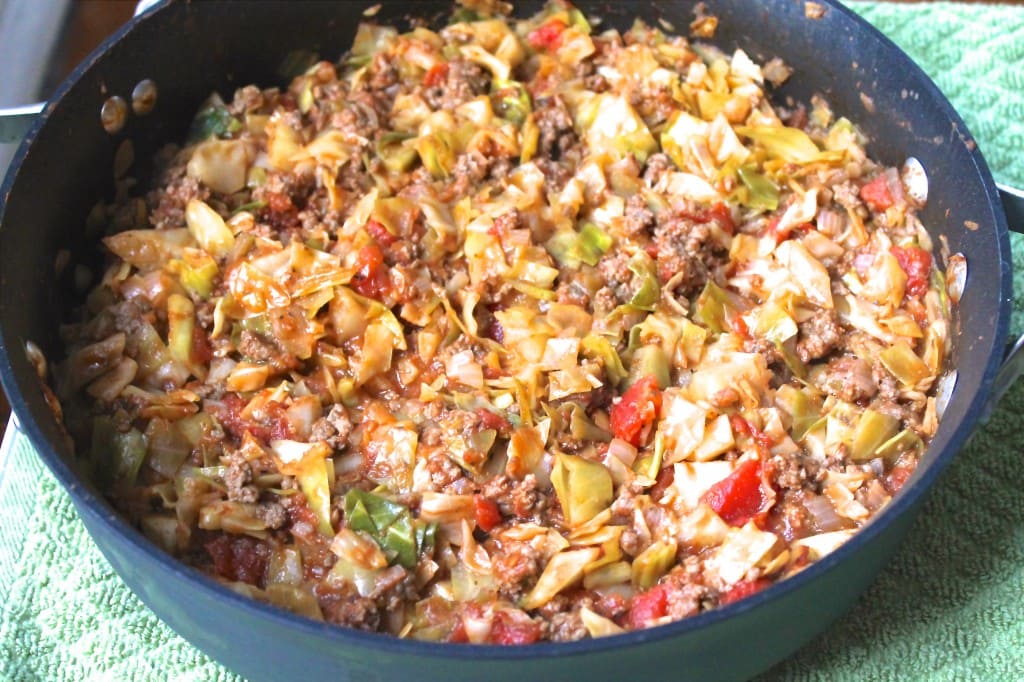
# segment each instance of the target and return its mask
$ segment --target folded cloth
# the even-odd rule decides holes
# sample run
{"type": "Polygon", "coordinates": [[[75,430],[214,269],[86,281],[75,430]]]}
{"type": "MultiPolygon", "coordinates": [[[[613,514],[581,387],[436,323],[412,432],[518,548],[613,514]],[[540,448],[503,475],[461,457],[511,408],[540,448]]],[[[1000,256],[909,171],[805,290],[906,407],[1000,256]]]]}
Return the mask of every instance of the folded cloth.
{"type": "MultiPolygon", "coordinates": [[[[1004,399],[991,418],[954,462],[931,496],[901,551],[850,613],[791,658],[761,677],[765,680],[848,679],[1019,679],[1024,668],[1024,470],[1019,456],[1024,447],[1024,386],[1018,384],[1004,399]]],[[[235,680],[239,679],[177,636],[128,591],[90,540],[65,493],[39,462],[25,437],[14,434],[10,457],[0,474],[0,678],[16,680],[235,680]]],[[[898,4],[857,2],[850,5],[900,44],[933,78],[966,119],[997,179],[1024,187],[1024,71],[1024,8],[946,3],[898,4]]],[[[1024,287],[1024,242],[1013,239],[1017,291],[1024,287]]],[[[1015,304],[1015,330],[1022,331],[1020,305],[1015,304]]]]}

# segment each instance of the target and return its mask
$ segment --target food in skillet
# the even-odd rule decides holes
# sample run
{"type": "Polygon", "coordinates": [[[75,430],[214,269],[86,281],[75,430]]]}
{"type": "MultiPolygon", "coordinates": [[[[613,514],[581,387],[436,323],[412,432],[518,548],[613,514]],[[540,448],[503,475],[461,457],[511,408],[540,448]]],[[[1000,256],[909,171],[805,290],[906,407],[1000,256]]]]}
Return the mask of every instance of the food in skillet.
{"type": "MultiPolygon", "coordinates": [[[[199,113],[186,147],[169,151],[156,189],[97,212],[108,224],[109,265],[67,337],[69,356],[58,368],[57,390],[80,452],[116,505],[167,551],[246,594],[331,623],[418,639],[512,644],[602,636],[680,619],[751,595],[833,551],[883,508],[909,477],[938,422],[935,387],[946,357],[951,303],[916,211],[924,198],[898,172],[867,159],[858,129],[819,100],[782,109],[765,95],[789,70],[777,61],[759,67],[743,51],[727,54],[638,22],[628,32],[604,31],[569,5],[555,4],[523,22],[462,8],[439,32],[363,24],[341,63],[315,62],[283,90],[244,86],[228,104],[214,96],[199,113]]],[[[707,34],[714,21],[703,16],[694,29],[707,34]]]]}

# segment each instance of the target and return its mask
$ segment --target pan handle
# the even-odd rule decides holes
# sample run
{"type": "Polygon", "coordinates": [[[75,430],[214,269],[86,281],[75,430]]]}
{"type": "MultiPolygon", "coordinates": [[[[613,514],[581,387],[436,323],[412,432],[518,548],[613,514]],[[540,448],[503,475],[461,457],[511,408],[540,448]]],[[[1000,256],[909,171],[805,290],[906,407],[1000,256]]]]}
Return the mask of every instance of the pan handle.
{"type": "Polygon", "coordinates": [[[1001,198],[1009,227],[1013,231],[1020,233],[1024,233],[1024,191],[1010,186],[997,183],[998,190],[1001,198]]]}
{"type": "MultiPolygon", "coordinates": [[[[996,376],[993,389],[986,412],[991,411],[1009,389],[1024,372],[1024,336],[1020,336],[1007,354],[996,376]]],[[[1019,233],[1024,233],[1024,191],[999,183],[998,187],[1010,229],[1019,233]]]]}
{"type": "MultiPolygon", "coordinates": [[[[26,105],[11,107],[0,107],[0,143],[19,143],[46,106],[45,101],[26,105]]],[[[158,4],[161,0],[139,0],[136,4],[134,15],[138,16],[158,4]]]]}
{"type": "Polygon", "coordinates": [[[45,103],[41,102],[16,107],[0,108],[0,143],[19,143],[45,107],[45,103]]]}

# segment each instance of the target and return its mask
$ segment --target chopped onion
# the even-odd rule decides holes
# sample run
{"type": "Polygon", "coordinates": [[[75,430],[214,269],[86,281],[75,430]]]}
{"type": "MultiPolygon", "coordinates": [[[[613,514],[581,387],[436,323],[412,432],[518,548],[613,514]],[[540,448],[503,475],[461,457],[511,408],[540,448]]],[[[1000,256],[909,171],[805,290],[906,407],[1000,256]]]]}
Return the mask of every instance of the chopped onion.
{"type": "Polygon", "coordinates": [[[619,438],[614,438],[610,441],[606,456],[609,457],[614,457],[627,466],[632,466],[638,454],[637,448],[625,441],[619,438]]]}
{"type": "Polygon", "coordinates": [[[483,388],[484,382],[483,373],[481,365],[475,361],[472,351],[466,350],[451,355],[446,364],[446,374],[449,379],[473,388],[483,388]]]}
{"type": "Polygon", "coordinates": [[[837,513],[831,501],[826,496],[808,494],[804,496],[803,505],[812,518],[816,528],[821,532],[830,532],[844,528],[844,523],[837,513]]]}

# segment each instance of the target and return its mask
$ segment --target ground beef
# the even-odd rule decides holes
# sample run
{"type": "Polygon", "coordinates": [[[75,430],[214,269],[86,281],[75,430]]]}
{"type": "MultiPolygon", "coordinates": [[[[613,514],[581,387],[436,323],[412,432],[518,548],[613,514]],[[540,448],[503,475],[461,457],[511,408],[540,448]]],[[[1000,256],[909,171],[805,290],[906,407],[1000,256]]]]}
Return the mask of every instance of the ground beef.
{"type": "Polygon", "coordinates": [[[843,330],[834,311],[821,310],[817,312],[809,319],[799,324],[799,335],[796,347],[796,352],[801,361],[805,363],[824,357],[839,345],[843,338],[843,330]]]}
{"type": "Polygon", "coordinates": [[[195,179],[184,174],[184,168],[180,167],[177,172],[180,176],[168,184],[165,189],[154,191],[148,196],[148,202],[151,207],[149,216],[151,225],[157,229],[165,229],[180,228],[185,226],[185,209],[189,201],[196,199],[206,201],[210,195],[209,189],[202,185],[195,179]]]}
{"type": "Polygon", "coordinates": [[[541,553],[529,543],[509,540],[504,540],[500,542],[489,542],[486,546],[491,556],[491,561],[495,577],[501,586],[502,591],[508,594],[514,594],[522,591],[522,585],[528,579],[539,575],[543,567],[541,553]]]}
{"type": "Polygon", "coordinates": [[[315,188],[315,177],[279,172],[269,172],[264,184],[254,189],[252,193],[253,201],[265,203],[264,207],[259,213],[259,218],[271,228],[270,236],[298,227],[299,223],[298,213],[300,209],[306,205],[309,196],[315,188]]]}
{"type": "Polygon", "coordinates": [[[774,507],[770,511],[765,528],[789,542],[806,536],[812,532],[812,523],[808,517],[808,513],[802,503],[804,492],[787,489],[782,492],[774,507]]]}
{"type": "Polygon", "coordinates": [[[781,489],[798,491],[803,489],[814,482],[818,467],[814,460],[809,460],[798,454],[794,455],[776,455],[771,457],[769,470],[777,487],[781,489]]]}
{"type": "Polygon", "coordinates": [[[443,110],[450,111],[462,104],[488,91],[491,78],[487,70],[475,63],[462,59],[455,59],[449,62],[445,81],[435,87],[426,88],[423,94],[427,102],[436,110],[443,110]]]}
{"type": "Polygon", "coordinates": [[[419,455],[427,454],[424,460],[431,483],[432,488],[437,491],[455,494],[464,494],[472,491],[474,485],[464,474],[461,468],[447,456],[441,447],[429,448],[424,454],[424,448],[420,448],[419,455]]]}
{"type": "Polygon", "coordinates": [[[563,158],[567,151],[579,142],[569,110],[560,96],[555,96],[538,99],[534,113],[536,123],[539,129],[538,155],[557,161],[563,158]]]}
{"type": "Polygon", "coordinates": [[[710,592],[706,586],[698,582],[695,576],[685,571],[674,570],[661,581],[665,591],[667,606],[667,614],[674,619],[682,619],[696,614],[700,609],[701,601],[709,596],[710,592]]]}
{"type": "Polygon", "coordinates": [[[367,597],[362,597],[351,589],[336,589],[321,583],[314,588],[324,619],[328,622],[347,626],[366,631],[379,631],[381,620],[381,614],[375,601],[367,597]]]}
{"type": "Polygon", "coordinates": [[[724,251],[711,237],[712,233],[709,223],[696,221],[688,211],[664,210],[658,216],[653,241],[653,249],[656,253],[657,270],[660,281],[664,284],[677,277],[677,282],[674,291],[680,295],[688,298],[698,294],[708,281],[711,263],[724,251]]]}
{"type": "Polygon", "coordinates": [[[238,349],[242,356],[253,361],[267,363],[275,373],[297,368],[298,364],[296,358],[276,344],[272,339],[248,330],[243,330],[240,336],[238,349]]]}
{"type": "Polygon", "coordinates": [[[599,289],[595,294],[593,300],[593,306],[592,310],[595,315],[605,315],[609,313],[619,304],[613,289],[609,285],[599,289]]]}
{"type": "Polygon", "coordinates": [[[836,203],[849,210],[863,209],[863,205],[859,196],[859,189],[854,182],[848,180],[842,183],[832,186],[833,197],[836,203]]]}
{"type": "Polygon", "coordinates": [[[648,232],[655,224],[655,217],[652,211],[648,208],[646,200],[639,193],[630,197],[626,202],[625,213],[624,230],[627,235],[634,237],[648,232]]]}
{"type": "Polygon", "coordinates": [[[545,158],[535,158],[532,162],[539,168],[545,177],[545,188],[550,193],[557,193],[562,191],[568,181],[573,177],[574,171],[573,165],[564,161],[558,162],[545,158]]]}
{"type": "Polygon", "coordinates": [[[922,432],[921,421],[921,410],[915,409],[913,405],[908,404],[901,401],[895,401],[883,398],[872,401],[870,408],[876,411],[893,417],[899,420],[904,428],[908,428],[920,433],[922,432]]]}
{"type": "Polygon", "coordinates": [[[228,499],[235,502],[252,503],[257,501],[259,494],[256,488],[250,484],[253,479],[253,472],[249,463],[241,452],[236,451],[223,454],[221,460],[226,466],[223,479],[227,490],[228,499]]]}
{"type": "Polygon", "coordinates": [[[399,78],[399,72],[387,55],[383,51],[376,54],[374,57],[369,70],[370,76],[369,87],[374,90],[383,90],[389,88],[397,83],[399,78]]]}
{"type": "Polygon", "coordinates": [[[598,271],[603,277],[607,286],[611,291],[616,301],[615,305],[626,302],[632,297],[635,287],[632,286],[634,275],[629,266],[632,259],[631,255],[621,250],[613,249],[602,257],[597,266],[598,271]]]}
{"type": "Polygon", "coordinates": [[[287,523],[288,517],[286,510],[279,502],[269,501],[258,504],[255,514],[256,518],[264,522],[269,529],[280,529],[287,523]]]}
{"type": "Polygon", "coordinates": [[[557,301],[560,303],[578,306],[586,309],[590,302],[590,298],[584,286],[574,281],[570,282],[561,282],[556,290],[557,301]]]}
{"type": "Polygon", "coordinates": [[[644,168],[643,179],[648,185],[653,187],[665,173],[673,169],[674,166],[670,158],[665,153],[657,153],[648,157],[644,168]]]}
{"type": "Polygon", "coordinates": [[[465,185],[464,189],[454,193],[460,196],[465,194],[488,176],[492,159],[476,151],[459,156],[452,174],[457,183],[465,185]]]}
{"type": "Polygon", "coordinates": [[[319,441],[327,442],[334,450],[344,450],[348,444],[348,439],[353,429],[353,425],[349,417],[348,410],[341,403],[337,403],[332,406],[327,415],[314,422],[310,436],[310,442],[319,441]]]}
{"type": "Polygon", "coordinates": [[[547,507],[548,498],[538,490],[536,478],[533,474],[528,474],[520,482],[504,474],[490,478],[480,491],[483,496],[496,502],[504,517],[514,517],[518,520],[526,520],[533,519],[547,507]]]}
{"type": "Polygon", "coordinates": [[[500,215],[494,219],[493,228],[499,235],[507,235],[513,230],[523,227],[523,221],[521,213],[516,209],[513,209],[500,215]]]}
{"type": "Polygon", "coordinates": [[[824,387],[842,400],[849,402],[861,402],[869,400],[878,393],[879,388],[873,376],[870,364],[860,358],[853,356],[844,355],[830,360],[822,380],[824,387]]]}
{"type": "Polygon", "coordinates": [[[583,623],[578,609],[573,611],[556,613],[549,618],[547,623],[548,635],[552,641],[561,642],[576,641],[587,637],[588,632],[583,623]]]}

